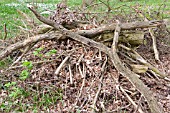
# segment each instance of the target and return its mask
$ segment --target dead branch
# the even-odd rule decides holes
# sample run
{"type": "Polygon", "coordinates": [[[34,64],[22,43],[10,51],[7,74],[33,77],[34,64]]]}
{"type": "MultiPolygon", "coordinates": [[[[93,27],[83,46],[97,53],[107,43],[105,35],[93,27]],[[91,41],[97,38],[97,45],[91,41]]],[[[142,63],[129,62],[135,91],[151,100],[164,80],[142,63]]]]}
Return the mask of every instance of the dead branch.
{"type": "MultiPolygon", "coordinates": [[[[78,102],[79,101],[83,91],[84,85],[85,87],[86,77],[86,72],[84,70],[84,62],[83,65],[83,73],[82,70],[79,68],[80,73],[83,78],[83,81],[78,95],[77,100],[75,103],[76,106],[78,102]]],[[[80,67],[80,66],[79,65],[79,67],[80,67]]]]}
{"type": "MultiPolygon", "coordinates": [[[[113,24],[104,25],[100,27],[91,29],[92,30],[81,30],[77,31],[78,34],[83,36],[92,37],[93,37],[100,34],[110,31],[114,31],[116,27],[116,23],[111,23],[113,24]]],[[[126,23],[122,23],[120,26],[122,30],[133,30],[137,28],[143,28],[156,27],[161,25],[161,21],[150,21],[146,22],[138,22],[126,23]]]]}
{"type": "Polygon", "coordinates": [[[9,46],[3,51],[0,53],[0,60],[1,60],[8,55],[14,51],[26,46],[39,41],[44,40],[50,40],[56,38],[58,39],[62,37],[62,35],[58,32],[50,32],[52,33],[42,34],[30,37],[27,39],[23,41],[18,42],[9,46]]]}
{"type": "MultiPolygon", "coordinates": [[[[137,90],[143,94],[148,103],[152,113],[163,113],[162,109],[158,104],[155,97],[151,95],[153,94],[152,93],[146,85],[137,77],[138,75],[131,71],[123,65],[118,56],[116,50],[116,48],[112,48],[114,49],[112,50],[106,46],[100,43],[94,41],[90,39],[84,38],[86,37],[81,36],[77,33],[72,32],[66,29],[62,26],[54,22],[43,17],[38,13],[37,14],[36,10],[32,8],[34,7],[29,7],[29,8],[35,15],[40,21],[53,27],[57,30],[58,30],[64,34],[69,37],[86,45],[90,46],[95,47],[107,54],[110,58],[116,69],[125,77],[137,88],[137,90]]],[[[141,25],[142,22],[141,22],[137,25],[141,25]]],[[[150,24],[153,25],[152,23],[148,23],[150,26],[150,24]]],[[[115,37],[113,37],[117,39],[119,38],[115,37]]],[[[116,39],[114,43],[117,42],[116,39]]],[[[134,25],[132,25],[133,27],[134,29],[134,25]]],[[[115,29],[119,29],[118,27],[115,29]]],[[[118,31],[120,30],[116,30],[116,32],[118,31]]],[[[116,35],[114,36],[118,36],[120,35],[116,35]]],[[[121,26],[120,26],[121,28],[123,27],[121,26]]]]}
{"type": "Polygon", "coordinates": [[[66,57],[65,58],[56,70],[55,73],[57,75],[58,75],[61,69],[66,62],[69,58],[70,56],[69,55],[66,57]]]}
{"type": "Polygon", "coordinates": [[[152,38],[153,46],[153,47],[155,58],[156,61],[160,61],[159,57],[159,53],[157,49],[156,38],[154,35],[153,30],[154,29],[149,28],[149,32],[152,38]]]}
{"type": "MultiPolygon", "coordinates": [[[[64,28],[64,27],[52,21],[45,18],[44,18],[33,9],[30,6],[30,10],[32,10],[38,19],[44,23],[51,26],[60,31],[62,32],[60,34],[58,31],[54,31],[57,33],[44,34],[35,36],[29,38],[23,42],[19,42],[9,46],[3,51],[0,54],[0,60],[2,59],[13,52],[14,51],[18,49],[26,46],[32,43],[47,39],[51,39],[55,37],[58,39],[62,37],[62,35],[66,35],[68,33],[62,33],[64,29],[65,29],[65,31],[69,32],[73,34],[73,32],[72,32],[64,28]],[[53,36],[53,35],[57,35],[58,36],[53,36]]],[[[115,23],[108,25],[104,25],[100,27],[89,30],[80,30],[75,32],[80,35],[89,37],[93,37],[102,33],[104,33],[110,31],[114,31],[116,26],[116,23],[115,23]]],[[[123,23],[119,26],[123,29],[121,30],[129,30],[139,28],[155,27],[161,25],[161,21],[149,21],[145,22],[137,22],[127,23],[123,23]]],[[[52,28],[48,26],[47,25],[44,29],[42,28],[39,33],[45,32],[52,28]]],[[[68,35],[70,35],[69,33],[68,35]]]]}
{"type": "MultiPolygon", "coordinates": [[[[112,51],[109,51],[109,54],[108,54],[111,59],[112,62],[117,70],[133,84],[142,95],[144,95],[144,96],[147,101],[152,113],[163,113],[162,107],[161,109],[158,104],[156,98],[155,100],[154,96],[150,96],[152,95],[152,93],[146,85],[144,85],[144,83],[137,77],[139,76],[124,66],[120,60],[116,51],[116,46],[112,46],[112,51]]],[[[117,39],[117,40],[113,40],[113,45],[117,45],[116,44],[117,41],[119,36],[120,30],[119,22],[118,24],[115,31],[114,39],[117,39]]]]}
{"type": "MultiPolygon", "coordinates": [[[[156,37],[154,36],[153,29],[151,28],[149,28],[149,32],[151,36],[153,44],[153,48],[155,56],[155,60],[158,61],[160,61],[159,57],[159,53],[157,49],[156,41],[156,37]]],[[[140,16],[144,18],[145,21],[150,21],[141,13],[139,13],[140,16]]]]}

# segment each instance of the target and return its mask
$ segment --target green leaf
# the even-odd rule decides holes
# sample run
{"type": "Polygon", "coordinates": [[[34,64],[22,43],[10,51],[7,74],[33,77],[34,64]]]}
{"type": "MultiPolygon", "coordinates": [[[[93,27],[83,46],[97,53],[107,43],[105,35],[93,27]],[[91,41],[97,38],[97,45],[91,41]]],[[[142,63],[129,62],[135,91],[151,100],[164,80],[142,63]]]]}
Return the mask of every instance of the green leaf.
{"type": "Polygon", "coordinates": [[[17,97],[18,94],[16,92],[12,91],[9,95],[9,97],[15,97],[13,98],[17,97]]]}
{"type": "Polygon", "coordinates": [[[57,50],[55,49],[53,49],[46,53],[47,56],[49,56],[57,53],[57,50]]]}
{"type": "Polygon", "coordinates": [[[29,76],[30,72],[29,74],[28,70],[23,70],[21,73],[19,78],[22,80],[26,80],[29,76]]]}
{"type": "Polygon", "coordinates": [[[39,53],[37,51],[33,51],[33,54],[36,56],[38,56],[39,53]]]}
{"type": "Polygon", "coordinates": [[[32,62],[28,61],[25,61],[21,64],[24,66],[29,69],[32,69],[33,65],[32,62]]]}
{"type": "Polygon", "coordinates": [[[0,67],[1,67],[5,66],[5,62],[4,61],[0,61],[0,67]]]}
{"type": "Polygon", "coordinates": [[[51,54],[56,54],[57,52],[57,50],[55,49],[53,49],[49,51],[51,54]]]}
{"type": "Polygon", "coordinates": [[[23,91],[21,91],[23,90],[18,87],[13,87],[12,90],[13,90],[9,95],[9,97],[14,97],[15,99],[18,95],[22,94],[23,91]]]}
{"type": "Polygon", "coordinates": [[[42,51],[44,48],[41,47],[34,50],[38,52],[38,53],[42,51]]]}
{"type": "Polygon", "coordinates": [[[4,86],[9,88],[10,87],[16,84],[16,82],[9,82],[4,85],[4,86]]]}

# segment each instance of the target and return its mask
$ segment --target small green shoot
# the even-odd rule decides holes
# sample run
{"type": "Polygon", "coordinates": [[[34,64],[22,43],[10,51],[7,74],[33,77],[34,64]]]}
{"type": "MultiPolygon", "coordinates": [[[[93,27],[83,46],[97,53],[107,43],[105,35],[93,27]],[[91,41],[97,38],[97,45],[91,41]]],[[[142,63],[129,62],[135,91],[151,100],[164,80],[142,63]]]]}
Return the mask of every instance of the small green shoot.
{"type": "Polygon", "coordinates": [[[4,67],[5,66],[5,62],[4,61],[0,61],[0,67],[4,67]]]}
{"type": "Polygon", "coordinates": [[[9,93],[9,97],[14,98],[15,98],[20,95],[22,94],[22,90],[21,89],[17,87],[13,87],[12,90],[14,91],[11,91],[10,95],[9,93]]]}
{"type": "Polygon", "coordinates": [[[55,49],[54,49],[50,50],[50,51],[46,53],[46,56],[50,56],[57,53],[57,50],[55,49]]]}
{"type": "Polygon", "coordinates": [[[20,75],[19,77],[21,80],[25,80],[29,77],[29,73],[30,74],[28,70],[23,70],[20,75]]]}
{"type": "Polygon", "coordinates": [[[4,85],[4,86],[8,88],[12,86],[16,85],[16,82],[9,82],[4,85]]]}
{"type": "Polygon", "coordinates": [[[30,70],[34,67],[33,66],[32,62],[28,61],[25,61],[21,64],[24,66],[28,69],[30,70]]]}
{"type": "Polygon", "coordinates": [[[35,51],[33,51],[33,53],[35,56],[42,57],[44,55],[40,53],[44,48],[40,47],[40,48],[35,49],[35,51]]]}

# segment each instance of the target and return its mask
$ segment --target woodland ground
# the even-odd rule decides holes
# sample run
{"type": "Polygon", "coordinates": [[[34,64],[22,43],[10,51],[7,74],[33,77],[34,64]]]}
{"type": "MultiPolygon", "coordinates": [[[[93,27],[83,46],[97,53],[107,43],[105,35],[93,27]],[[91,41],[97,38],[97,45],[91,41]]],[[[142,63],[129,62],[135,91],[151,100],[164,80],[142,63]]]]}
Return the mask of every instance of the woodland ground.
{"type": "MultiPolygon", "coordinates": [[[[127,93],[140,108],[146,113],[150,113],[149,108],[143,96],[132,86],[130,82],[119,73],[117,71],[107,56],[107,55],[94,48],[86,46],[78,42],[71,39],[58,41],[54,40],[46,41],[41,41],[36,44],[23,56],[22,61],[13,66],[10,65],[22,54],[19,49],[4,60],[0,61],[0,111],[5,112],[50,112],[66,112],[87,113],[95,109],[99,112],[106,112],[106,111],[122,113],[127,113],[138,112],[136,108],[128,100],[126,95],[127,93]],[[69,55],[69,60],[60,71],[57,77],[54,72],[64,59],[68,57],[69,55]],[[106,60],[105,70],[101,72],[103,65],[106,60]],[[100,92],[96,101],[94,99],[97,94],[100,88],[100,92]],[[126,90],[124,94],[120,87],[121,87],[126,90]],[[96,102],[96,109],[94,108],[93,103],[96,102]]],[[[18,2],[18,0],[7,0],[0,0],[0,38],[4,38],[4,22],[7,26],[8,40],[13,37],[12,43],[17,42],[31,34],[27,33],[23,34],[22,30],[19,30],[20,26],[26,29],[31,29],[25,23],[22,17],[18,14],[17,9],[23,11],[35,20],[37,24],[40,24],[26,7],[26,2],[18,2]]],[[[160,57],[161,63],[156,63],[153,56],[152,42],[149,35],[146,33],[145,38],[148,44],[139,46],[137,50],[145,59],[161,71],[168,74],[170,78],[170,37],[168,33],[163,31],[158,31],[157,38],[158,49],[160,53],[160,57]]],[[[170,112],[170,83],[152,75],[149,71],[148,73],[141,74],[141,79],[152,91],[157,98],[159,103],[164,109],[166,113],[170,112]]],[[[124,13],[128,15],[129,9],[126,7],[140,4],[143,11],[148,11],[148,7],[153,12],[164,12],[158,19],[170,19],[170,2],[166,1],[164,5],[161,0],[135,0],[132,2],[120,2],[117,0],[111,0],[113,5],[113,9],[122,8],[126,9],[124,13]],[[124,8],[124,4],[128,5],[124,8]]],[[[44,12],[48,9],[53,10],[56,8],[55,4],[59,2],[58,0],[44,0],[44,4],[40,3],[37,4],[39,12],[44,12]]],[[[68,4],[73,10],[75,6],[82,4],[79,0],[69,0],[68,4]]],[[[119,9],[116,13],[113,10],[113,14],[119,14],[119,9]]],[[[95,11],[103,11],[103,9],[107,7],[101,7],[101,10],[95,11]]],[[[125,58],[122,56],[122,61],[126,62],[125,58]]],[[[44,14],[44,16],[48,16],[48,14],[44,14]]]]}

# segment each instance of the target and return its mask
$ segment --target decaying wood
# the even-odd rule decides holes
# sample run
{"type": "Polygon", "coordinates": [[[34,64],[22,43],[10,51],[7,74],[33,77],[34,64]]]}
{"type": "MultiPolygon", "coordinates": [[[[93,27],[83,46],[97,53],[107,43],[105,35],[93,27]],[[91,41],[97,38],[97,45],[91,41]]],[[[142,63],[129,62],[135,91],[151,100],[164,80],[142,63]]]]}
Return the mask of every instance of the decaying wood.
{"type": "Polygon", "coordinates": [[[133,72],[138,73],[146,73],[144,72],[148,71],[148,66],[144,65],[134,64],[130,64],[131,67],[133,72]]]}
{"type": "MultiPolygon", "coordinates": [[[[128,31],[125,31],[121,32],[121,33],[118,40],[120,44],[121,43],[126,43],[131,45],[131,47],[136,47],[142,44],[145,44],[146,42],[144,39],[144,32],[136,31],[130,31],[126,32],[128,31]]],[[[95,37],[94,40],[104,43],[106,45],[113,40],[114,32],[110,32],[108,33],[104,33],[99,36],[95,37]]]]}
{"type": "MultiPolygon", "coordinates": [[[[47,33],[47,32],[52,30],[53,28],[51,26],[43,24],[44,25],[39,26],[38,30],[36,31],[38,31],[38,35],[37,35],[30,37],[27,39],[23,41],[21,41],[11,45],[4,50],[4,51],[0,53],[0,60],[12,53],[14,51],[24,47],[30,44],[43,40],[49,40],[54,39],[54,38],[58,40],[62,39],[62,40],[67,38],[69,37],[63,36],[65,35],[60,33],[62,32],[56,31],[55,31],[47,33]]],[[[124,32],[120,34],[119,42],[121,42],[128,43],[134,46],[139,46],[137,45],[143,44],[144,37],[144,33],[142,32],[124,32]]],[[[107,34],[102,34],[101,36],[103,41],[100,42],[107,42],[113,40],[113,33],[105,33],[107,34]]]]}
{"type": "MultiPolygon", "coordinates": [[[[115,35],[113,43],[112,49],[111,49],[104,45],[98,42],[96,42],[90,39],[86,38],[82,36],[77,33],[72,32],[66,29],[62,26],[55,23],[54,22],[42,17],[39,13],[35,12],[37,11],[31,7],[28,8],[35,14],[35,15],[40,21],[53,27],[57,30],[58,30],[64,34],[69,37],[86,45],[91,46],[97,48],[107,54],[110,58],[115,67],[119,72],[121,74],[125,77],[136,87],[138,91],[142,93],[143,97],[144,96],[148,103],[152,113],[163,113],[162,109],[158,104],[155,98],[152,94],[152,93],[146,85],[137,77],[138,75],[131,71],[123,65],[118,56],[116,50],[117,50],[116,46],[117,47],[118,38],[119,34],[119,30],[115,30],[115,23],[114,25],[115,35]]],[[[125,26],[120,25],[120,26],[118,25],[117,29],[121,29],[125,28],[125,26]]],[[[148,23],[151,27],[153,24],[148,22],[148,23]]],[[[132,27],[132,24],[130,28],[134,28],[134,24],[132,27]]],[[[141,25],[142,22],[141,22],[137,24],[140,25],[141,25]]],[[[113,30],[113,25],[112,27],[110,26],[113,30]]],[[[128,24],[126,27],[127,29],[128,24]]],[[[106,29],[108,28],[103,28],[106,29]]]]}
{"type": "Polygon", "coordinates": [[[132,50],[133,53],[130,53],[133,59],[133,58],[139,61],[140,63],[144,64],[145,66],[148,66],[149,69],[151,69],[153,72],[155,72],[160,78],[165,78],[167,75],[161,72],[157,68],[151,65],[150,63],[148,63],[145,59],[141,57],[136,51],[132,50]],[[134,54],[133,54],[134,53],[134,54]]]}
{"type": "Polygon", "coordinates": [[[122,45],[120,45],[118,46],[128,51],[128,53],[131,57],[132,58],[138,61],[145,66],[149,68],[148,69],[152,70],[152,71],[156,73],[154,74],[157,74],[160,78],[164,78],[168,75],[161,72],[155,67],[153,66],[149,63],[141,56],[134,50],[130,48],[126,47],[122,45]]]}
{"type": "Polygon", "coordinates": [[[160,61],[159,57],[159,53],[157,49],[156,38],[154,35],[153,30],[152,28],[149,28],[149,32],[152,38],[153,47],[155,58],[156,61],[160,61]]]}

